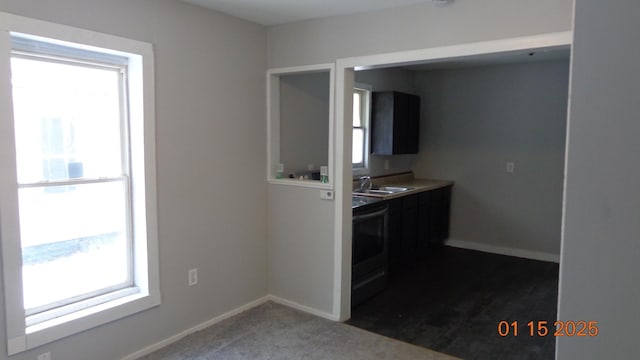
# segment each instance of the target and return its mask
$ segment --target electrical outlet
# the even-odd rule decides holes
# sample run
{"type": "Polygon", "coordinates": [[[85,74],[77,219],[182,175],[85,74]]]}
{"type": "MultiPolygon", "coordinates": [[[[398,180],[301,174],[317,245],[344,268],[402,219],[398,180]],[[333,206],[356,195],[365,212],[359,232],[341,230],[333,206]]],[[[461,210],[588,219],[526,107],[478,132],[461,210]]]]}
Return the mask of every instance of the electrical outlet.
{"type": "Polygon", "coordinates": [[[188,272],[188,284],[189,286],[193,286],[197,284],[198,282],[198,272],[197,268],[193,268],[195,269],[190,269],[188,272]]]}
{"type": "Polygon", "coordinates": [[[38,355],[37,360],[51,360],[51,356],[50,352],[48,352],[38,355]]]}
{"type": "Polygon", "coordinates": [[[334,195],[332,190],[321,190],[320,193],[320,198],[324,200],[332,200],[334,199],[334,195]]]}
{"type": "Polygon", "coordinates": [[[515,163],[513,162],[507,162],[506,165],[506,172],[509,173],[514,173],[515,169],[515,163]]]}

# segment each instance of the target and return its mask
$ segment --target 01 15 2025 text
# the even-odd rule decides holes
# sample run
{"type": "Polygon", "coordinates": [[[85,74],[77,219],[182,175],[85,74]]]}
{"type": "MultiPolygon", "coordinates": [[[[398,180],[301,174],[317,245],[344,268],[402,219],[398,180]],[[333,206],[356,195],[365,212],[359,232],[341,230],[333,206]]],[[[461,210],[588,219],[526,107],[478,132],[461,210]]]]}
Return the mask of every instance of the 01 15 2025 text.
{"type": "Polygon", "coordinates": [[[519,321],[510,321],[503,320],[498,323],[497,330],[499,336],[504,337],[512,336],[515,337],[519,336],[540,337],[550,336],[559,337],[567,336],[568,337],[596,337],[600,332],[597,321],[587,321],[583,320],[575,321],[570,320],[566,321],[557,320],[552,323],[546,320],[530,321],[525,324],[520,325],[519,321]]]}

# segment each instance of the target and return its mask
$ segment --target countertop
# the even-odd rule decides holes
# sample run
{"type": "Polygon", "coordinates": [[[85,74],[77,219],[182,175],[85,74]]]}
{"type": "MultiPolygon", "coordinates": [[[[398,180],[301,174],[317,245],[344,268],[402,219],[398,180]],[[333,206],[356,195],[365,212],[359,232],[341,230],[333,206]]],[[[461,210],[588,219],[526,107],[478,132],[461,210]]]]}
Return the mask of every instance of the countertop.
{"type": "MultiPolygon", "coordinates": [[[[453,185],[455,183],[451,180],[435,179],[428,179],[414,178],[413,173],[403,173],[401,174],[379,177],[372,177],[372,182],[373,186],[388,186],[407,187],[413,189],[393,194],[357,194],[355,195],[379,198],[386,200],[397,198],[453,185]]],[[[354,188],[357,188],[358,181],[354,181],[354,188]]]]}

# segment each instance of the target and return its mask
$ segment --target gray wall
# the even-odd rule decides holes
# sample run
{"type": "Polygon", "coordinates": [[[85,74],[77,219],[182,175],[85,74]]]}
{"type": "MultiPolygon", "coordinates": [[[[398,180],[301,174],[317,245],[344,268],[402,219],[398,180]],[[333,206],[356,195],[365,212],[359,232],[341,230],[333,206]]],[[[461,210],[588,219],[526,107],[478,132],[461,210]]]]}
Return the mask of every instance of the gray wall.
{"type": "Polygon", "coordinates": [[[309,163],[314,165],[314,170],[319,170],[320,166],[328,165],[330,76],[328,72],[322,73],[311,73],[295,75],[280,75],[280,163],[284,164],[285,176],[291,171],[307,171],[309,163]]]}
{"type": "MultiPolygon", "coordinates": [[[[372,91],[398,91],[415,94],[414,81],[414,73],[410,70],[395,68],[386,68],[384,69],[379,69],[359,71],[355,72],[355,82],[372,86],[372,91]]],[[[386,156],[370,155],[369,162],[370,175],[375,176],[410,171],[416,159],[416,155],[410,154],[406,155],[392,155],[386,156]],[[385,161],[388,162],[388,169],[385,168],[385,161]]]]}
{"type": "Polygon", "coordinates": [[[558,338],[557,359],[638,359],[638,333],[640,294],[639,278],[640,270],[640,207],[638,155],[640,151],[638,111],[640,100],[640,74],[637,60],[640,56],[638,41],[638,19],[640,4],[636,1],[622,1],[615,4],[592,0],[576,1],[575,36],[573,51],[565,203],[565,215],[560,276],[559,315],[562,320],[597,320],[600,330],[599,336],[586,338],[566,337],[558,338]]]}
{"type": "Polygon", "coordinates": [[[414,170],[417,177],[450,179],[455,181],[451,218],[451,240],[559,255],[566,127],[569,61],[531,63],[488,66],[460,69],[417,72],[416,85],[422,101],[420,149],[414,170]],[[515,162],[515,173],[507,173],[505,167],[507,161],[515,162]]]}
{"type": "MultiPolygon", "coordinates": [[[[0,11],[13,13],[149,42],[154,45],[156,69],[156,123],[160,272],[162,305],[150,310],[12,357],[11,360],[34,360],[39,353],[50,350],[54,360],[113,360],[136,351],[267,294],[266,226],[267,222],[265,171],[265,91],[266,33],[262,27],[172,0],[105,1],[95,0],[63,0],[52,2],[32,0],[0,0],[0,11]],[[199,268],[199,285],[187,287],[187,270],[193,267],[199,268]],[[236,186],[243,191],[229,191],[230,185],[236,186]]],[[[0,359],[6,355],[4,312],[0,310],[0,359]]]]}

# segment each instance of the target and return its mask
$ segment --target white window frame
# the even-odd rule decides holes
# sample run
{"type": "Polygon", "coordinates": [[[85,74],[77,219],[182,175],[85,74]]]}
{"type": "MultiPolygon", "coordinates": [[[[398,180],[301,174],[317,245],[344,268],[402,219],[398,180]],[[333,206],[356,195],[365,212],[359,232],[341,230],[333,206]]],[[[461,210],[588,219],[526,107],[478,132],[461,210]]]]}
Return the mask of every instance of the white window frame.
{"type": "Polygon", "coordinates": [[[370,143],[370,126],[371,104],[371,96],[373,89],[371,85],[359,83],[355,83],[354,86],[354,91],[362,91],[365,95],[362,99],[363,105],[361,111],[362,128],[364,131],[363,163],[355,165],[352,162],[352,167],[353,175],[356,176],[369,175],[370,143]]]}
{"type": "Polygon", "coordinates": [[[12,355],[56,340],[142,311],[160,304],[157,227],[155,152],[154,75],[152,44],[0,12],[0,99],[0,193],[0,222],[5,298],[5,306],[8,355],[12,355]],[[11,39],[12,33],[65,45],[127,57],[129,61],[127,78],[128,96],[131,179],[131,206],[134,266],[133,271],[135,291],[123,289],[127,294],[110,293],[107,301],[87,301],[86,306],[61,316],[36,322],[32,325],[27,325],[23,302],[21,273],[22,267],[18,212],[18,202],[15,143],[13,123],[11,78],[10,73],[11,39]]]}
{"type": "Polygon", "coordinates": [[[335,102],[335,65],[331,63],[329,64],[321,64],[293,67],[269,69],[266,74],[267,120],[267,182],[270,184],[287,185],[323,189],[333,189],[334,180],[334,136],[335,118],[334,114],[335,102]],[[280,81],[281,76],[298,74],[317,73],[323,73],[325,72],[329,74],[329,116],[328,120],[329,124],[328,145],[328,183],[323,183],[316,180],[300,180],[285,178],[278,178],[277,174],[280,166],[280,81]]]}

